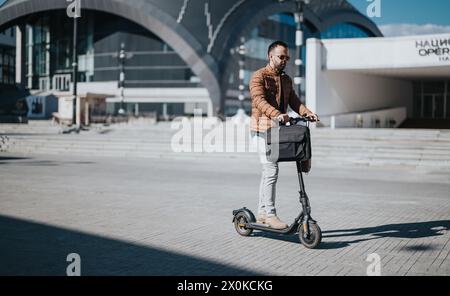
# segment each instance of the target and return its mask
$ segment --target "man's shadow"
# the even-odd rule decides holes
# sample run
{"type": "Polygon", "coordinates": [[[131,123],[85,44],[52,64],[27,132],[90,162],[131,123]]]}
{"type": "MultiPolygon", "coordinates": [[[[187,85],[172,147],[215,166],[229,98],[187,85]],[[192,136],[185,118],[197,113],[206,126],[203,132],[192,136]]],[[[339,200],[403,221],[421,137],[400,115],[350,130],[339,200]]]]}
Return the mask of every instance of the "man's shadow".
{"type": "MultiPolygon", "coordinates": [[[[318,248],[319,249],[334,249],[343,248],[356,243],[382,238],[405,238],[410,239],[430,237],[444,235],[450,228],[450,220],[441,220],[439,221],[435,221],[408,223],[392,224],[371,227],[333,230],[328,230],[322,231],[322,242],[318,248]],[[327,238],[347,238],[342,240],[327,242],[327,238]],[[352,240],[347,239],[355,236],[362,237],[352,240]]],[[[254,232],[253,236],[258,237],[263,237],[273,239],[277,239],[290,242],[300,243],[299,240],[298,235],[287,235],[289,236],[265,232],[254,232]]],[[[421,247],[421,250],[425,250],[428,247],[421,247]]]]}

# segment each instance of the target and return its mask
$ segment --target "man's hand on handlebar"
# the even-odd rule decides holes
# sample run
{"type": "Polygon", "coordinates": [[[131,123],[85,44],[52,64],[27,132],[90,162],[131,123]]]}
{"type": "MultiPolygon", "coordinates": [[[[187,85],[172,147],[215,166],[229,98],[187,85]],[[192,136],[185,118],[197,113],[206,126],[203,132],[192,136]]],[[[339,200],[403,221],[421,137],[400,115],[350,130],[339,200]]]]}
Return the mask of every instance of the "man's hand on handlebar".
{"type": "MultiPolygon", "coordinates": [[[[277,117],[278,122],[279,122],[282,124],[287,124],[292,123],[290,124],[295,124],[295,120],[294,118],[290,118],[288,114],[282,114],[277,117]]],[[[315,122],[320,121],[317,114],[313,113],[308,113],[310,114],[305,114],[301,117],[302,121],[306,121],[315,122]]]]}
{"type": "Polygon", "coordinates": [[[320,121],[317,114],[313,113],[307,113],[309,114],[305,114],[304,117],[308,120],[312,122],[316,122],[320,121]]]}
{"type": "Polygon", "coordinates": [[[290,120],[290,118],[288,114],[282,114],[277,117],[278,122],[283,123],[288,123],[290,120]]]}

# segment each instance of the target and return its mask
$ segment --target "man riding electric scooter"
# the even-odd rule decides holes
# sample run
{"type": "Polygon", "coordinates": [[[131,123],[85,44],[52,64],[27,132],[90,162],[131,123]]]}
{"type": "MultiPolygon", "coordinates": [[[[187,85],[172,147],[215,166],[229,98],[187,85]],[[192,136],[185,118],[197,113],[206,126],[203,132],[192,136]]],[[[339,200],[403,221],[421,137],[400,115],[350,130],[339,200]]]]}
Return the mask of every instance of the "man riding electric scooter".
{"type": "Polygon", "coordinates": [[[297,113],[308,118],[313,121],[317,121],[319,117],[301,103],[294,90],[291,78],[283,72],[289,59],[289,51],[287,45],[281,41],[276,41],[269,46],[268,51],[269,64],[265,67],[255,72],[251,80],[250,87],[250,91],[252,99],[252,111],[251,124],[252,138],[255,144],[258,148],[261,163],[263,167],[259,193],[259,202],[257,216],[257,221],[261,223],[265,223],[271,227],[277,229],[287,228],[287,224],[281,221],[276,215],[275,202],[276,185],[278,176],[278,163],[270,162],[266,158],[264,135],[268,128],[272,127],[272,121],[275,120],[285,123],[289,121],[289,115],[285,114],[288,106],[297,113]]]}
{"type": "MultiPolygon", "coordinates": [[[[304,121],[319,121],[318,116],[303,105],[300,101],[293,88],[292,79],[283,72],[290,58],[287,44],[281,41],[275,41],[268,48],[269,65],[255,72],[250,83],[250,90],[252,101],[251,131],[253,143],[257,147],[262,167],[262,174],[259,191],[259,199],[257,217],[252,219],[253,214],[245,208],[233,212],[236,228],[241,235],[245,235],[250,230],[255,229],[279,231],[281,233],[291,233],[301,220],[297,220],[290,227],[279,219],[276,213],[275,203],[276,185],[278,177],[278,160],[267,158],[267,143],[268,133],[277,123],[288,124],[291,120],[286,110],[288,106],[303,117],[304,121]],[[236,218],[239,213],[247,218],[247,224],[237,221],[236,218]],[[255,223],[255,228],[251,228],[248,223],[255,223]],[[244,231],[240,233],[239,228],[244,231]]],[[[301,201],[304,209],[303,216],[298,217],[307,219],[304,229],[310,236],[308,223],[312,221],[309,217],[309,204],[304,188],[301,172],[306,171],[301,161],[297,161],[298,172],[301,189],[301,201]]],[[[300,130],[290,130],[290,132],[302,133],[306,131],[309,137],[309,129],[300,130]]]]}

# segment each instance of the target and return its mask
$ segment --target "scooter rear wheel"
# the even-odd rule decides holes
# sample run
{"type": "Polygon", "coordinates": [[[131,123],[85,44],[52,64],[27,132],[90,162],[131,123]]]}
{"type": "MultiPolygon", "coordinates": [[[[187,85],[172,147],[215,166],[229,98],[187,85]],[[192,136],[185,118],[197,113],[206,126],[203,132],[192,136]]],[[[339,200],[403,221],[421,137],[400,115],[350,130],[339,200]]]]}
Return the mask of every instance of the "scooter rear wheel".
{"type": "Polygon", "coordinates": [[[236,215],[234,222],[235,228],[239,235],[240,234],[242,236],[249,236],[253,231],[253,229],[246,228],[245,226],[248,222],[249,223],[247,216],[243,213],[240,213],[236,215]]]}
{"type": "Polygon", "coordinates": [[[316,224],[314,223],[310,223],[309,226],[309,236],[304,230],[303,224],[299,226],[299,231],[298,233],[300,241],[306,248],[313,249],[315,248],[321,243],[322,235],[320,227],[316,224]]]}

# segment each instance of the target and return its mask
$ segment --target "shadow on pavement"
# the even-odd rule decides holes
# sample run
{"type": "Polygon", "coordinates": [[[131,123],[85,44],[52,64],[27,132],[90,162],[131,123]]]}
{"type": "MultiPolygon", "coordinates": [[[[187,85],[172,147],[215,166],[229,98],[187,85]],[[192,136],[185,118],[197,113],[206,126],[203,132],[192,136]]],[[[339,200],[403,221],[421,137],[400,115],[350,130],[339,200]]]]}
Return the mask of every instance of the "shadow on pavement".
{"type": "Polygon", "coordinates": [[[253,237],[260,237],[279,240],[289,242],[300,244],[299,238],[298,235],[285,235],[267,232],[259,231],[255,231],[250,235],[253,237]]]}
{"type": "Polygon", "coordinates": [[[0,156],[0,165],[8,165],[12,164],[16,166],[58,166],[66,164],[85,164],[90,165],[88,164],[93,164],[96,162],[88,161],[63,161],[41,160],[33,160],[33,158],[29,157],[20,157],[0,156]]]}
{"type": "MultiPolygon", "coordinates": [[[[433,221],[409,223],[391,224],[373,227],[335,230],[331,230],[323,231],[323,239],[340,237],[363,236],[367,237],[351,241],[337,242],[331,242],[336,245],[341,244],[344,246],[355,243],[381,238],[400,238],[411,239],[431,237],[443,235],[447,231],[450,229],[450,220],[441,220],[439,221],[433,221]]],[[[431,246],[420,246],[420,251],[425,251],[434,248],[431,246]]],[[[417,251],[419,247],[412,247],[404,248],[408,251],[417,251]]]]}
{"type": "Polygon", "coordinates": [[[4,216],[0,216],[0,275],[66,275],[66,269],[72,263],[66,261],[68,255],[72,253],[78,253],[81,259],[81,275],[157,275],[161,276],[178,275],[246,275],[251,276],[260,274],[207,260],[169,251],[98,236],[4,216]]]}
{"type": "Polygon", "coordinates": [[[2,161],[0,158],[0,165],[9,165],[13,164],[15,166],[44,166],[48,167],[53,166],[59,166],[59,164],[58,162],[43,160],[39,161],[35,161],[17,162],[12,162],[11,160],[7,161],[2,161]]]}
{"type": "Polygon", "coordinates": [[[23,160],[28,159],[30,158],[24,157],[20,157],[0,156],[0,164],[4,161],[19,160],[23,160]]]}
{"type": "MultiPolygon", "coordinates": [[[[380,238],[403,238],[410,239],[430,237],[443,235],[444,231],[448,231],[450,228],[450,221],[446,220],[442,220],[440,221],[434,221],[398,224],[390,224],[379,226],[362,228],[322,231],[322,241],[318,248],[319,249],[337,249],[347,247],[352,244],[380,238]],[[350,237],[352,236],[362,236],[362,238],[351,240],[347,240],[339,241],[335,240],[331,241],[327,241],[328,238],[339,238],[350,237]]],[[[300,244],[298,235],[283,235],[264,232],[253,232],[252,237],[261,237],[280,240],[300,244]]],[[[426,251],[434,249],[434,247],[421,245],[422,246],[409,246],[404,248],[405,251],[426,251]]]]}

